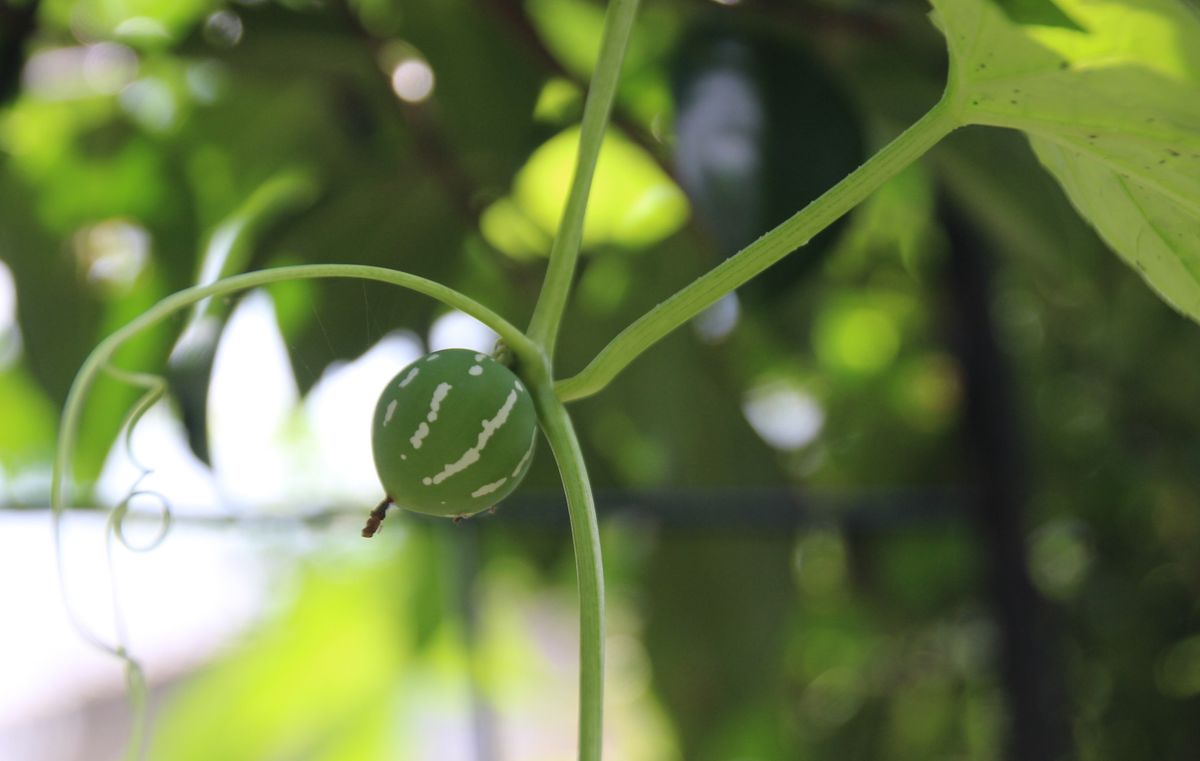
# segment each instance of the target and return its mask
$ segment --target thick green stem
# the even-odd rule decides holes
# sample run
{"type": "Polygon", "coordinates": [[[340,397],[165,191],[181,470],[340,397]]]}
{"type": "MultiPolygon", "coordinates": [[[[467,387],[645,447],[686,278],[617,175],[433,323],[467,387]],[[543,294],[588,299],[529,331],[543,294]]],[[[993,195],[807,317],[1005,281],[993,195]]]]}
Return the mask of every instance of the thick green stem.
{"type": "Polygon", "coordinates": [[[565,401],[587,397],[600,391],[626,366],[657,341],[810,240],[814,236],[855,207],[881,185],[924,154],[960,124],[945,97],[923,117],[851,174],[799,212],[641,317],[614,338],[580,373],[556,384],[557,395],[565,401]]]}
{"type": "Polygon", "coordinates": [[[604,655],[604,598],[601,550],[594,503],[583,457],[570,417],[553,391],[551,364],[556,341],[577,264],[582,240],[589,192],[616,93],[621,66],[640,0],[610,0],[600,54],[590,85],[583,117],[575,174],[551,252],[545,280],[529,326],[528,337],[542,353],[544,378],[526,378],[533,391],[543,429],[556,458],[567,497],[577,569],[580,611],[580,657],[578,761],[600,761],[602,752],[604,655]]]}
{"type": "Polygon", "coordinates": [[[593,497],[582,454],[570,417],[554,393],[549,367],[579,256],[590,188],[618,84],[619,75],[639,0],[610,0],[602,45],[585,106],[575,173],[562,218],[551,252],[545,280],[528,329],[529,338],[542,352],[545,375],[544,382],[529,377],[542,425],[558,464],[567,498],[577,569],[580,611],[580,657],[578,761],[600,761],[602,748],[604,656],[604,599],[601,551],[593,497]]]}
{"type": "Polygon", "coordinates": [[[529,326],[528,335],[552,359],[557,335],[579,255],[590,188],[615,96],[621,67],[639,0],[610,0],[600,55],[593,75],[584,109],[576,168],[561,222],[552,246],[545,280],[529,326]]]}
{"type": "Polygon", "coordinates": [[[605,645],[604,640],[605,621],[604,582],[600,539],[593,496],[581,449],[569,414],[549,383],[532,389],[544,433],[557,461],[566,494],[576,561],[580,610],[580,656],[578,761],[600,761],[602,744],[605,645]]]}

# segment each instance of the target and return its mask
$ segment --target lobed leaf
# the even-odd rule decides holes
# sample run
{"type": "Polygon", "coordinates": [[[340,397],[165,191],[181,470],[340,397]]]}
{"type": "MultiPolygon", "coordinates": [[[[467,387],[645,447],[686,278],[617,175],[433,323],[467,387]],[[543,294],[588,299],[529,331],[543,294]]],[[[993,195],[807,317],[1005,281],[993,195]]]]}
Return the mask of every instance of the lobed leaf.
{"type": "Polygon", "coordinates": [[[1120,256],[1139,271],[1154,290],[1177,310],[1200,322],[1200,14],[1181,0],[1058,0],[1053,4],[1072,24],[1023,24],[988,0],[933,0],[935,19],[947,37],[951,60],[950,93],[962,123],[1006,127],[1024,131],[1042,164],[1053,174],[1077,209],[1120,256]]]}

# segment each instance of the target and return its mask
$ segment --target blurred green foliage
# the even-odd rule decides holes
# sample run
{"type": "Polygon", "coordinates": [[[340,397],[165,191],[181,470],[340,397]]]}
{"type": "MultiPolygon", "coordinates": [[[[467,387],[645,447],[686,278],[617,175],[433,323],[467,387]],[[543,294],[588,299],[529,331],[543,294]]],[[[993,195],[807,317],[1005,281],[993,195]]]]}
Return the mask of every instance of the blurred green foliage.
{"type": "MultiPolygon", "coordinates": [[[[963,443],[964,372],[948,340],[956,319],[947,305],[945,209],[961,215],[986,246],[994,283],[988,307],[1009,365],[1033,481],[1025,523],[1030,580],[1053,607],[1048,653],[1066,683],[1060,712],[1078,759],[1191,760],[1200,744],[1200,404],[1200,331],[1162,303],[1099,240],[1017,134],[972,128],[954,135],[925,162],[900,174],[851,215],[819,258],[764,274],[770,289],[745,288],[727,331],[681,331],[631,366],[606,393],[575,406],[594,481],[601,490],[683,494],[685,488],[737,493],[750,514],[762,485],[819,496],[801,528],[665,525],[633,519],[604,526],[612,612],[611,751],[620,760],[1001,759],[1010,727],[983,550],[990,538],[972,529],[966,496],[950,512],[925,509],[948,489],[971,490],[963,443]],[[750,411],[762,402],[795,438],[773,439],[750,411]]],[[[0,307],[0,501],[15,507],[43,505],[58,405],[90,347],[157,299],[200,278],[205,254],[265,185],[284,175],[311,179],[312,198],[263,225],[240,267],[313,261],[388,264],[450,283],[520,323],[530,312],[570,169],[581,91],[598,45],[603,8],[591,0],[289,0],[236,3],[164,0],[42,0],[25,51],[20,88],[0,108],[0,261],[15,283],[15,321],[0,307]],[[422,61],[435,77],[428,100],[403,101],[392,87],[396,65],[422,61]]],[[[471,747],[478,698],[527,760],[559,758],[574,736],[572,572],[567,533],[505,520],[504,511],[467,532],[398,519],[375,545],[279,563],[279,609],[232,651],[176,690],[156,721],[154,758],[313,759],[435,758],[439,750],[419,745],[431,725],[471,747]]],[[[576,370],[621,327],[727,255],[722,230],[741,236],[746,215],[771,220],[781,196],[809,187],[830,151],[819,127],[846,139],[841,163],[861,135],[874,148],[935,101],[944,80],[945,51],[922,2],[748,0],[729,8],[688,0],[648,0],[636,32],[586,230],[587,254],[563,332],[562,369],[576,370]],[[753,98],[781,92],[798,112],[821,115],[813,138],[790,143],[763,131],[757,159],[793,184],[736,185],[726,216],[685,193],[675,151],[680,68],[712,64],[683,54],[684,42],[715,21],[747,40],[804,58],[812,88],[778,65],[723,68],[729,92],[753,98]]],[[[395,328],[425,333],[439,313],[430,303],[344,282],[272,291],[302,391],[332,362],[355,357],[395,328]]],[[[97,476],[135,392],[106,381],[89,405],[78,475],[86,484],[97,476]]],[[[182,320],[127,348],[122,367],[163,371],[182,320]]],[[[1060,5],[1012,1],[1009,18],[1042,24],[1047,45],[1064,27],[1060,5]]],[[[543,451],[526,485],[528,493],[557,489],[552,463],[543,451]]],[[[1175,69],[1195,71],[1195,50],[1176,50],[1175,69]]],[[[1115,14],[1163,4],[1111,1],[1115,14]]],[[[767,127],[788,116],[765,109],[767,127]]]]}

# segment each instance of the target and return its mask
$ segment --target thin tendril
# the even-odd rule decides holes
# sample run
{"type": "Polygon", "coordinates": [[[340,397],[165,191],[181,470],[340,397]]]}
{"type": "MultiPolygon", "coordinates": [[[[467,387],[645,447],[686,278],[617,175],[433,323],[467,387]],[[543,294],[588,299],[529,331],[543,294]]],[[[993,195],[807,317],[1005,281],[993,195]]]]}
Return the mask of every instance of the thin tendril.
{"type": "Polygon", "coordinates": [[[123,547],[132,552],[140,553],[152,551],[162,544],[168,534],[172,522],[173,512],[169,501],[158,491],[139,489],[142,483],[154,470],[141,462],[136,455],[133,445],[133,432],[143,416],[167,393],[167,381],[159,375],[128,372],[107,364],[103,370],[109,375],[122,382],[143,388],[145,392],[130,411],[123,425],[125,451],[129,460],[140,472],[126,496],[110,513],[109,524],[111,534],[123,547]],[[132,500],[142,496],[153,496],[159,503],[159,527],[151,539],[143,543],[136,544],[130,541],[125,533],[124,522],[130,511],[132,500]]]}
{"type": "Polygon", "coordinates": [[[121,382],[144,389],[144,393],[130,410],[122,424],[125,451],[131,462],[145,475],[150,473],[152,469],[145,466],[138,461],[134,453],[132,442],[133,429],[149,409],[164,396],[167,390],[167,382],[163,376],[125,371],[107,363],[103,368],[104,373],[121,382]]]}
{"type": "Polygon", "coordinates": [[[131,654],[128,631],[120,600],[117,579],[115,550],[118,545],[132,552],[148,552],[161,545],[169,533],[172,517],[171,506],[162,494],[139,487],[153,471],[136,457],[133,445],[133,433],[145,413],[164,396],[167,386],[165,379],[155,375],[129,372],[106,364],[102,369],[108,375],[121,382],[142,388],[146,391],[131,409],[123,423],[123,443],[128,459],[140,472],[126,496],[110,512],[106,522],[105,539],[106,562],[113,619],[114,641],[110,643],[88,626],[73,606],[68,593],[63,565],[62,536],[59,521],[55,521],[54,539],[60,590],[71,624],[87,642],[121,660],[125,669],[126,693],[130,711],[130,739],[125,758],[134,761],[145,757],[145,733],[147,697],[146,679],[141,663],[131,654]],[[148,542],[137,544],[129,540],[123,525],[133,500],[142,496],[154,496],[160,505],[158,529],[148,542]]]}

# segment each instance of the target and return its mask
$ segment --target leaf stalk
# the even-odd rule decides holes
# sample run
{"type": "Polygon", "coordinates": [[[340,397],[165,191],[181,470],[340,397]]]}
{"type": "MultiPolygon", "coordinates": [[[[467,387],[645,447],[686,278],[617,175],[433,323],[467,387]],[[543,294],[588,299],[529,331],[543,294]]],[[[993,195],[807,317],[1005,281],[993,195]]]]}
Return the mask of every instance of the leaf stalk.
{"type": "Polygon", "coordinates": [[[591,396],[604,388],[630,363],[659,340],[786,256],[806,244],[809,240],[859,204],[884,183],[923,155],[960,124],[950,101],[944,96],[931,110],[857,169],[796,214],[702,276],[635,321],[611,340],[581,372],[556,384],[556,392],[562,401],[571,401],[591,396]]]}

